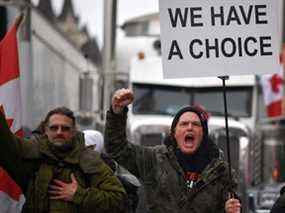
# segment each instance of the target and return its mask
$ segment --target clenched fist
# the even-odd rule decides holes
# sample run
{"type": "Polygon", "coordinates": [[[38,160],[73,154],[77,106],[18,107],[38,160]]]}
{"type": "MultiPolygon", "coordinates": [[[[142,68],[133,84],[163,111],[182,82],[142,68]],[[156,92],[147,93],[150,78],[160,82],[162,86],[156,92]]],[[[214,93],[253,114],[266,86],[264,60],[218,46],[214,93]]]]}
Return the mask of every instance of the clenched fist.
{"type": "Polygon", "coordinates": [[[125,106],[129,105],[133,101],[134,97],[133,92],[129,89],[118,89],[114,94],[112,98],[112,109],[114,113],[118,114],[122,112],[125,106]]]}
{"type": "Polygon", "coordinates": [[[241,205],[238,199],[230,198],[230,199],[226,201],[225,206],[225,212],[228,213],[240,213],[241,211],[241,205]]]}

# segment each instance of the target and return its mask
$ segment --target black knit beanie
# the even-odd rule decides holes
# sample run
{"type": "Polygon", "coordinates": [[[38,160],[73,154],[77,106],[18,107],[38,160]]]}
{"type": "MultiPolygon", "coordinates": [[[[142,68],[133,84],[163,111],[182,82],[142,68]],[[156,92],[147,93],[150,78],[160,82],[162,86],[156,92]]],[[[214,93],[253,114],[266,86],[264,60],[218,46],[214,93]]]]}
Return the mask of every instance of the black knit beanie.
{"type": "Polygon", "coordinates": [[[213,142],[209,139],[208,134],[208,114],[205,110],[198,106],[185,106],[178,111],[175,116],[172,123],[171,128],[171,136],[167,139],[170,139],[168,143],[174,145],[176,148],[177,144],[174,135],[175,129],[181,115],[187,112],[192,112],[197,114],[200,120],[203,130],[203,137],[202,142],[199,147],[194,154],[189,155],[184,153],[182,153],[180,149],[175,149],[175,154],[180,165],[183,168],[184,172],[196,172],[201,173],[205,167],[209,164],[212,159],[218,156],[218,152],[213,142]]]}
{"type": "Polygon", "coordinates": [[[184,106],[186,107],[182,107],[176,114],[172,122],[171,127],[171,133],[173,137],[174,135],[175,129],[180,117],[186,112],[193,112],[197,114],[199,118],[202,125],[203,131],[203,139],[209,138],[208,137],[208,114],[205,110],[198,106],[184,106]]]}

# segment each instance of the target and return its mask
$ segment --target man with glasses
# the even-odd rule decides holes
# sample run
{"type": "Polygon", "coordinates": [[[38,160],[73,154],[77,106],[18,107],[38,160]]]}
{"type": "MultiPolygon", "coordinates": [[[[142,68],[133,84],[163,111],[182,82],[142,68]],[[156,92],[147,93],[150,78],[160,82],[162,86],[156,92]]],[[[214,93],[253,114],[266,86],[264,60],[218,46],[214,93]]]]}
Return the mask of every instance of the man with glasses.
{"type": "Polygon", "coordinates": [[[237,185],[234,181],[229,179],[227,163],[221,158],[219,150],[215,144],[211,141],[208,135],[208,116],[206,112],[198,107],[187,106],[179,110],[176,114],[171,125],[170,134],[165,140],[165,145],[150,147],[142,147],[128,142],[126,135],[127,106],[133,101],[134,97],[132,91],[128,89],[120,89],[115,92],[112,99],[112,105],[110,109],[107,113],[107,117],[105,129],[105,149],[113,158],[135,175],[142,181],[145,190],[147,207],[149,213],[184,213],[188,212],[195,213],[239,213],[241,208],[239,200],[234,197],[237,185]]]}
{"type": "Polygon", "coordinates": [[[82,133],[76,131],[75,117],[72,111],[65,107],[60,107],[49,112],[42,124],[43,132],[36,140],[24,141],[14,136],[10,131],[6,122],[5,117],[1,111],[0,114],[0,166],[2,166],[22,189],[26,197],[26,202],[23,208],[23,212],[35,212],[39,213],[46,212],[118,212],[122,205],[122,201],[125,195],[123,187],[111,170],[101,159],[98,153],[91,148],[87,148],[84,143],[84,138],[82,133]]]}

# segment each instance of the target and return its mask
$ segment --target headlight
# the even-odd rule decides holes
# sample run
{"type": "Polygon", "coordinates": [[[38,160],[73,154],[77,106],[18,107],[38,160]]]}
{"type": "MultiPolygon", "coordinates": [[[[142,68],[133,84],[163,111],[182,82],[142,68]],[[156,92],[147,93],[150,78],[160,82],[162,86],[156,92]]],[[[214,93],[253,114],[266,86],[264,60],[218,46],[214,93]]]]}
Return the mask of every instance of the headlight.
{"type": "Polygon", "coordinates": [[[243,150],[247,148],[248,148],[249,140],[249,139],[250,138],[243,136],[239,138],[240,142],[240,148],[243,150]]]}

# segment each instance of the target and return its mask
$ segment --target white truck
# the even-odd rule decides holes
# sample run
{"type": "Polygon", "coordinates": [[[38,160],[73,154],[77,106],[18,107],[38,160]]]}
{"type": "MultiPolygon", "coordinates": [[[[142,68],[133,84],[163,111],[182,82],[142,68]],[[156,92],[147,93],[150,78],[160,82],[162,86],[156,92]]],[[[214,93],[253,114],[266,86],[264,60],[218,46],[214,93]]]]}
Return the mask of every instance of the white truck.
{"type": "MultiPolygon", "coordinates": [[[[168,102],[165,100],[169,93],[176,94],[177,99],[182,98],[184,102],[173,103],[166,109],[161,109],[167,113],[176,109],[183,104],[201,104],[214,115],[224,115],[224,109],[222,95],[222,80],[216,77],[212,78],[192,78],[176,80],[163,80],[162,74],[161,51],[159,25],[159,18],[157,13],[155,13],[131,19],[125,22],[121,27],[124,31],[119,31],[117,45],[117,69],[122,72],[129,73],[129,81],[135,90],[142,92],[148,91],[145,85],[149,85],[156,91],[154,95],[162,95],[162,101],[165,108],[168,102]],[[181,89],[175,90],[176,87],[181,89]]],[[[230,79],[226,81],[227,90],[228,110],[229,114],[243,123],[253,130],[257,119],[265,116],[262,93],[258,83],[258,77],[251,75],[246,76],[230,76],[230,79]]],[[[162,103],[157,103],[155,107],[160,107],[162,103]]],[[[135,107],[134,111],[138,110],[135,107]]]]}
{"type": "Polygon", "coordinates": [[[257,123],[256,130],[254,134],[253,144],[252,154],[253,152],[253,174],[252,183],[253,187],[248,189],[249,194],[250,212],[257,213],[269,213],[272,206],[279,196],[281,188],[284,187],[285,179],[285,154],[284,156],[285,148],[285,117],[283,116],[274,118],[261,120],[257,123]]]}
{"type": "MultiPolygon", "coordinates": [[[[162,142],[164,135],[168,133],[173,117],[180,108],[186,105],[199,105],[204,107],[210,113],[209,126],[210,134],[219,131],[224,131],[225,125],[223,99],[221,80],[217,78],[200,78],[178,79],[163,79],[162,74],[161,62],[160,57],[152,57],[149,59],[134,59],[131,64],[130,69],[130,86],[134,93],[135,97],[133,104],[130,109],[129,118],[129,133],[135,143],[142,145],[156,145],[162,142]]],[[[251,106],[247,103],[251,101],[252,86],[255,79],[251,76],[240,76],[236,77],[231,77],[228,84],[232,86],[227,87],[229,115],[229,125],[230,131],[235,131],[234,136],[239,137],[240,146],[244,148],[249,145],[251,131],[245,123],[249,122],[250,120],[251,106]],[[240,119],[244,119],[245,122],[239,122],[240,119]]]]}

